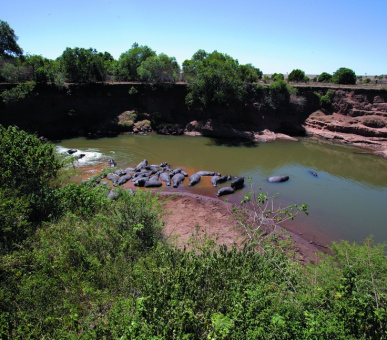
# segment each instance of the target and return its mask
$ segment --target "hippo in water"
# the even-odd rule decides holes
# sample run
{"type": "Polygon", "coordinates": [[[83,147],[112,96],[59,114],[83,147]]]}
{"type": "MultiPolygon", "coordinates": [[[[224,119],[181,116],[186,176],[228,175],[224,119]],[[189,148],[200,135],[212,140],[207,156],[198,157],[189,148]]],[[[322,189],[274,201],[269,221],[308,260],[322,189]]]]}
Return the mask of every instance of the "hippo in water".
{"type": "Polygon", "coordinates": [[[318,177],[317,173],[311,170],[309,170],[309,173],[315,177],[318,177]]]}
{"type": "Polygon", "coordinates": [[[213,185],[215,187],[216,187],[218,183],[222,183],[226,181],[231,179],[231,176],[230,175],[224,176],[219,176],[215,175],[217,176],[213,176],[210,181],[213,185]]]}
{"type": "Polygon", "coordinates": [[[78,150],[76,149],[71,149],[67,150],[67,153],[71,155],[72,154],[76,153],[78,150]]]}
{"type": "Polygon", "coordinates": [[[231,194],[235,192],[234,188],[230,187],[224,187],[219,190],[218,189],[217,196],[218,197],[219,197],[223,195],[231,194]]]}
{"type": "Polygon", "coordinates": [[[238,177],[234,179],[231,183],[231,187],[235,189],[238,189],[243,188],[244,184],[244,177],[238,177]]]}
{"type": "Polygon", "coordinates": [[[179,173],[176,174],[172,177],[173,187],[176,188],[184,181],[185,177],[183,174],[179,173]]]}
{"type": "Polygon", "coordinates": [[[285,176],[287,175],[283,176],[273,176],[268,178],[268,181],[271,183],[275,183],[284,182],[288,180],[289,180],[289,176],[285,176]]]}
{"type": "Polygon", "coordinates": [[[114,167],[118,164],[112,159],[110,159],[109,161],[109,165],[110,167],[114,167]]]}
{"type": "Polygon", "coordinates": [[[194,174],[189,177],[190,181],[189,186],[192,186],[196,184],[201,180],[201,176],[197,173],[194,174]]]}

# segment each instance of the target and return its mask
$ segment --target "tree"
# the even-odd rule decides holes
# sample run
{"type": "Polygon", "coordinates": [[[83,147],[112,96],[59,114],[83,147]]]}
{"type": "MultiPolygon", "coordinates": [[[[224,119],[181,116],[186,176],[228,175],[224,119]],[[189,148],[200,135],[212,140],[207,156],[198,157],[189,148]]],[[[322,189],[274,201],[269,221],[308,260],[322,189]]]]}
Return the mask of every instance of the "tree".
{"type": "Polygon", "coordinates": [[[143,61],[144,62],[148,57],[156,56],[156,52],[149,47],[145,45],[140,47],[138,43],[134,43],[131,48],[126,52],[121,54],[117,64],[117,78],[121,80],[128,81],[140,80],[140,76],[139,76],[137,71],[143,61]]]}
{"type": "Polygon", "coordinates": [[[0,56],[3,57],[11,57],[20,56],[23,54],[23,50],[21,49],[17,43],[18,38],[15,34],[13,29],[9,26],[7,22],[0,20],[0,56]]]}
{"type": "Polygon", "coordinates": [[[326,72],[324,72],[320,74],[318,78],[318,82],[325,82],[325,83],[333,81],[332,80],[332,75],[326,72]]]}
{"type": "Polygon", "coordinates": [[[175,82],[178,78],[180,72],[180,68],[175,58],[176,57],[170,57],[162,53],[157,56],[152,56],[143,61],[140,66],[137,70],[139,76],[141,80],[151,82],[162,83],[171,82],[175,82]]]}
{"type": "Polygon", "coordinates": [[[245,64],[247,65],[240,65],[239,70],[240,68],[241,78],[243,82],[246,82],[251,83],[255,82],[259,82],[257,81],[262,78],[262,71],[258,68],[257,68],[250,64],[245,64]]]}
{"type": "Polygon", "coordinates": [[[240,101],[243,97],[244,93],[243,82],[241,78],[241,71],[238,61],[227,55],[215,51],[209,54],[203,50],[198,50],[193,56],[191,60],[184,61],[183,66],[184,75],[189,83],[189,92],[186,98],[187,104],[202,108],[210,106],[211,104],[220,105],[227,105],[240,101]]]}
{"type": "Polygon", "coordinates": [[[106,71],[104,63],[104,55],[99,54],[96,50],[91,48],[87,49],[75,47],[77,48],[66,48],[60,59],[61,66],[64,72],[66,80],[70,82],[77,82],[82,83],[98,81],[103,81],[106,77],[106,71]]]}
{"type": "Polygon", "coordinates": [[[300,82],[304,81],[306,76],[305,77],[305,72],[299,69],[294,69],[289,75],[288,77],[289,81],[300,82]]]}
{"type": "Polygon", "coordinates": [[[284,74],[280,73],[274,73],[273,75],[272,73],[271,79],[274,81],[284,80],[284,74]]]}
{"type": "Polygon", "coordinates": [[[356,84],[356,75],[354,71],[350,69],[342,67],[335,72],[332,78],[332,81],[337,84],[356,84]]]}

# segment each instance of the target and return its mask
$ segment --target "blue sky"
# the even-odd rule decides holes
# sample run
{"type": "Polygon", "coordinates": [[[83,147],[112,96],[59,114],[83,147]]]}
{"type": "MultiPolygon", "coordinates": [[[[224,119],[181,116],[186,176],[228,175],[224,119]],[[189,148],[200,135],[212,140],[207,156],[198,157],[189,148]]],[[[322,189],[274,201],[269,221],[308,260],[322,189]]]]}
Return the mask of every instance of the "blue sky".
{"type": "Polygon", "coordinates": [[[372,75],[387,74],[387,0],[240,0],[236,1],[218,0],[156,0],[76,0],[0,0],[0,19],[8,22],[19,38],[18,43],[25,53],[36,54],[55,60],[68,47],[96,48],[99,52],[109,51],[116,59],[135,42],[150,47],[158,53],[162,52],[175,57],[180,65],[186,59],[190,59],[199,48],[210,52],[216,50],[238,59],[241,64],[251,63],[266,73],[280,72],[286,74],[299,67],[308,74],[331,73],[342,67],[352,68],[358,75],[372,75]]]}

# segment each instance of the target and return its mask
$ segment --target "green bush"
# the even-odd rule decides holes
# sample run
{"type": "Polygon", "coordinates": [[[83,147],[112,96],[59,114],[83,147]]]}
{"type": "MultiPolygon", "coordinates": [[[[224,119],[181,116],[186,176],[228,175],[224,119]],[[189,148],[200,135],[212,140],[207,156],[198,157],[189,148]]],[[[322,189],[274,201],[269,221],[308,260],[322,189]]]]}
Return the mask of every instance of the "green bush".
{"type": "Polygon", "coordinates": [[[34,91],[36,83],[32,81],[29,82],[21,83],[9,90],[4,90],[1,94],[2,99],[5,104],[8,105],[12,104],[17,103],[26,99],[30,99],[37,94],[34,91]]]}
{"type": "Polygon", "coordinates": [[[343,68],[339,68],[334,74],[332,78],[332,81],[337,84],[356,84],[356,75],[354,71],[350,69],[342,67],[343,68]]]}
{"type": "Polygon", "coordinates": [[[324,72],[320,74],[318,78],[318,82],[323,82],[327,83],[332,81],[332,75],[326,72],[324,72]]]}
{"type": "Polygon", "coordinates": [[[299,69],[295,69],[291,71],[288,76],[289,81],[296,82],[301,82],[305,81],[305,72],[299,69]]]}

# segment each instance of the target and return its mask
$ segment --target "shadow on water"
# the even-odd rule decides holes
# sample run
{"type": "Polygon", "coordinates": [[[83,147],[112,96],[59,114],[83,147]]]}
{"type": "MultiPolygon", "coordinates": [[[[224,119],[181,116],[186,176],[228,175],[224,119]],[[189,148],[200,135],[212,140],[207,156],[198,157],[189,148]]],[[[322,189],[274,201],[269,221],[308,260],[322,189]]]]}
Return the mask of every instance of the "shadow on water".
{"type": "Polygon", "coordinates": [[[258,147],[258,143],[250,140],[242,139],[237,139],[217,138],[210,138],[208,142],[204,144],[207,146],[216,146],[237,147],[241,147],[241,146],[250,148],[254,148],[258,147]]]}

